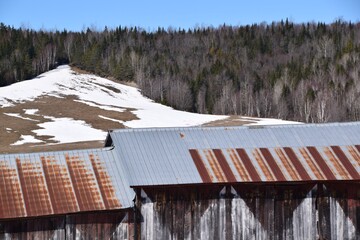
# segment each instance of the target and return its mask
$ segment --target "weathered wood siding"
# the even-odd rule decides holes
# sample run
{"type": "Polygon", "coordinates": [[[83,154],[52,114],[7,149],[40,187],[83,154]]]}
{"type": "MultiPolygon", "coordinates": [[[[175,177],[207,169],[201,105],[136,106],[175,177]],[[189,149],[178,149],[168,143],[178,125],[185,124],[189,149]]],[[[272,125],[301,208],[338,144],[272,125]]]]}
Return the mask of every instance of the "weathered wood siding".
{"type": "Polygon", "coordinates": [[[4,222],[0,222],[0,239],[4,240],[17,239],[65,239],[65,230],[64,228],[65,224],[64,218],[53,217],[49,218],[38,218],[22,220],[16,220],[4,222]]]}
{"type": "Polygon", "coordinates": [[[139,231],[139,238],[144,239],[286,239],[360,239],[359,229],[360,213],[360,199],[356,194],[359,184],[336,185],[310,184],[296,185],[239,185],[231,186],[211,185],[205,187],[149,188],[138,189],[138,206],[141,222],[139,231]]]}
{"type": "Polygon", "coordinates": [[[132,211],[121,212],[117,211],[112,212],[103,213],[85,213],[52,217],[47,217],[4,221],[0,222],[0,239],[75,239],[133,239],[134,231],[132,220],[133,216],[132,211]]]}
{"type": "Polygon", "coordinates": [[[136,189],[137,195],[136,210],[135,215],[132,209],[127,210],[76,214],[34,218],[28,218],[0,221],[0,239],[148,239],[260,239],[360,239],[360,183],[349,183],[276,185],[254,184],[219,185],[140,188],[136,189]]]}
{"type": "Polygon", "coordinates": [[[319,207],[318,205],[319,213],[319,230],[323,239],[331,240],[340,239],[360,239],[360,183],[354,184],[342,184],[338,183],[336,184],[327,184],[323,185],[319,189],[319,207]]]}

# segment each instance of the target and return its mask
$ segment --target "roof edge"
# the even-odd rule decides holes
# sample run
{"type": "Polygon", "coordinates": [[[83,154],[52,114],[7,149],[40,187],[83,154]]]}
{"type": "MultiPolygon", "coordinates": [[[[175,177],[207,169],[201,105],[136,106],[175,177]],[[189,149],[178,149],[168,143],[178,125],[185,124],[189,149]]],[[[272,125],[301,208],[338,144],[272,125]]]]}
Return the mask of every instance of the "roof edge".
{"type": "Polygon", "coordinates": [[[282,181],[262,182],[264,181],[256,182],[224,182],[202,183],[194,183],[174,184],[170,184],[148,185],[131,185],[129,186],[133,189],[148,188],[165,188],[172,187],[170,188],[185,187],[198,187],[210,185],[224,185],[228,186],[235,185],[268,185],[266,186],[273,185],[292,185],[313,184],[330,184],[351,183],[356,183],[360,185],[360,179],[350,180],[352,179],[343,180],[339,180],[335,179],[333,180],[327,180],[295,181],[282,181]]]}
{"type": "Polygon", "coordinates": [[[69,153],[73,152],[92,151],[111,151],[113,150],[113,146],[112,145],[110,146],[106,146],[98,148],[88,148],[80,149],[64,150],[46,151],[31,152],[5,153],[0,153],[0,156],[9,156],[26,155],[35,155],[47,153],[51,154],[54,153],[54,154],[59,153],[69,153]]]}
{"type": "Polygon", "coordinates": [[[279,124],[251,125],[229,126],[207,126],[201,125],[197,126],[179,127],[157,127],[135,128],[113,129],[108,131],[110,136],[111,133],[124,132],[131,132],[162,131],[185,130],[189,130],[193,129],[200,130],[198,129],[205,130],[214,130],[218,129],[222,130],[241,129],[256,129],[279,128],[294,128],[315,127],[338,126],[360,125],[360,121],[353,121],[351,122],[339,122],[317,123],[293,123],[279,124]]]}

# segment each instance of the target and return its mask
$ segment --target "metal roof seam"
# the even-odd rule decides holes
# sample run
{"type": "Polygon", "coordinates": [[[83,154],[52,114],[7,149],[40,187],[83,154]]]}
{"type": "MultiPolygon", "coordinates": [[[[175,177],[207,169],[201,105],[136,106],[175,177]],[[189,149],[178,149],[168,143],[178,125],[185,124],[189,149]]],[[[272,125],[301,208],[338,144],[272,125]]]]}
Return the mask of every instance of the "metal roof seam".
{"type": "Polygon", "coordinates": [[[48,184],[47,178],[46,180],[46,175],[44,169],[44,167],[41,161],[41,160],[40,158],[40,163],[42,167],[39,169],[41,169],[43,178],[45,179],[44,184],[49,196],[49,200],[51,201],[49,201],[51,209],[51,213],[54,213],[54,207],[52,202],[51,199],[50,191],[47,182],[48,184]]]}
{"type": "MultiPolygon", "coordinates": [[[[169,164],[171,172],[172,172],[173,176],[175,176],[176,183],[180,184],[178,183],[180,183],[178,178],[179,178],[177,174],[175,173],[177,173],[172,165],[173,164],[169,164]]],[[[166,145],[164,145],[162,140],[161,137],[159,141],[160,143],[160,144],[164,150],[163,153],[166,157],[167,156],[167,159],[170,160],[167,155],[165,150],[166,149],[167,149],[166,145]]],[[[178,153],[173,152],[174,155],[175,153],[175,155],[178,153]]],[[[165,169],[168,170],[168,169],[169,168],[165,169]]],[[[165,133],[164,136],[166,133],[165,131],[165,133]]],[[[158,134],[157,132],[156,134],[158,134]]]]}
{"type": "MultiPolygon", "coordinates": [[[[21,185],[19,172],[16,164],[12,167],[16,170],[18,183],[20,188],[21,193],[23,193],[24,190],[22,188],[24,187],[21,185]]],[[[25,217],[27,214],[27,209],[25,200],[23,194],[21,194],[21,198],[23,202],[24,206],[25,217]]],[[[10,160],[10,156],[9,159],[9,161],[11,164],[10,160]]]]}
{"type": "Polygon", "coordinates": [[[90,156],[90,152],[86,151],[87,154],[86,157],[84,155],[84,161],[88,160],[91,167],[87,169],[90,171],[91,171],[95,181],[94,181],[97,187],[97,191],[101,200],[102,206],[99,204],[100,209],[102,207],[105,209],[106,208],[105,203],[104,197],[102,191],[101,192],[100,182],[99,184],[100,179],[98,179],[96,172],[94,168],[94,165],[91,160],[92,160],[90,156]]]}
{"type": "Polygon", "coordinates": [[[70,170],[66,160],[66,154],[62,155],[62,156],[64,159],[64,166],[66,169],[69,181],[70,181],[71,185],[72,192],[74,196],[76,205],[77,206],[77,210],[80,210],[79,200],[77,198],[74,187],[73,179],[71,177],[70,170]]]}
{"type": "Polygon", "coordinates": [[[133,198],[135,195],[134,190],[129,188],[129,180],[128,173],[129,172],[124,169],[124,165],[120,157],[117,153],[115,149],[111,150],[113,151],[107,152],[112,155],[112,157],[114,160],[114,164],[116,168],[116,172],[120,173],[120,176],[118,176],[119,181],[115,181],[119,186],[120,187],[116,189],[119,195],[119,198],[123,200],[122,202],[123,202],[122,206],[130,206],[133,198]],[[121,189],[127,193],[123,194],[117,190],[121,189]]]}

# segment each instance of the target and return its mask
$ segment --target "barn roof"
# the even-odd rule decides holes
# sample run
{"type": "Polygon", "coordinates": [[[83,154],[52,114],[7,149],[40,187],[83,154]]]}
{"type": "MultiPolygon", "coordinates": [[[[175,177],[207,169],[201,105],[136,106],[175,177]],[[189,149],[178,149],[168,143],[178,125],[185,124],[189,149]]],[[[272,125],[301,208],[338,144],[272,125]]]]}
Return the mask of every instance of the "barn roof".
{"type": "Polygon", "coordinates": [[[129,177],[129,183],[133,186],[187,184],[233,182],[286,182],[309,181],[360,180],[360,122],[348,123],[307,124],[272,126],[230,127],[161,128],[145,129],[126,129],[110,131],[106,142],[108,146],[113,145],[120,158],[129,177]]]}
{"type": "Polygon", "coordinates": [[[270,182],[331,181],[335,180],[360,181],[360,122],[349,123],[311,124],[253,127],[203,127],[181,128],[126,129],[110,131],[104,148],[83,150],[0,155],[0,219],[72,213],[88,211],[122,209],[131,207],[135,193],[130,187],[140,186],[239,182],[270,182]]]}
{"type": "Polygon", "coordinates": [[[130,207],[134,194],[130,188],[126,175],[121,166],[116,153],[110,148],[104,148],[102,149],[96,149],[53,152],[47,152],[23,154],[14,154],[0,155],[0,219],[69,213],[83,211],[108,210],[126,208],[130,207]]]}

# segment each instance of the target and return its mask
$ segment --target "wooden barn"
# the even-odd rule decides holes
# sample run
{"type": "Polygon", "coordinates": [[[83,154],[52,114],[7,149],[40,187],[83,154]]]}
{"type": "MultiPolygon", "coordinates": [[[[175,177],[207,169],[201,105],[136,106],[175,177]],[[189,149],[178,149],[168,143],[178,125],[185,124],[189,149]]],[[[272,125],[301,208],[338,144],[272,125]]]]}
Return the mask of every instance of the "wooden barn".
{"type": "Polygon", "coordinates": [[[0,239],[127,239],[133,235],[131,222],[133,218],[132,209],[133,192],[130,188],[117,156],[111,147],[101,149],[80,150],[72,151],[0,155],[0,239]]]}
{"type": "Polygon", "coordinates": [[[35,238],[62,239],[297,239],[360,239],[360,122],[348,123],[307,124],[272,126],[127,129],[110,131],[103,149],[0,155],[0,239],[31,239],[35,238]]]}

